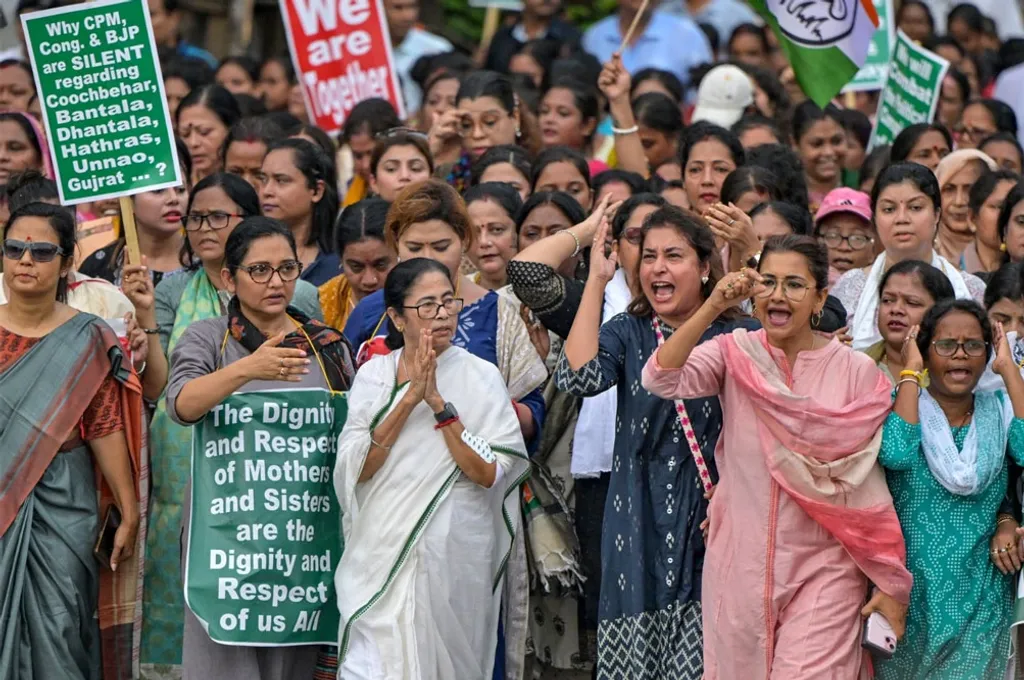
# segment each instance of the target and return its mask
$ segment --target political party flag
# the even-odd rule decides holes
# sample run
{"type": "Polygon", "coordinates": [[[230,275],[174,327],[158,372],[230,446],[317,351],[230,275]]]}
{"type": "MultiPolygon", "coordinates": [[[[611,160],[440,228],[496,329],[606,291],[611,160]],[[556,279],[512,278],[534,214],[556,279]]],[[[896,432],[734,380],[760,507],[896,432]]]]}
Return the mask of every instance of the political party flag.
{"type": "Polygon", "coordinates": [[[872,0],[747,0],[750,4],[770,25],[794,70],[797,81],[808,97],[823,108],[849,82],[853,79],[866,60],[872,38],[880,22],[872,0]]]}

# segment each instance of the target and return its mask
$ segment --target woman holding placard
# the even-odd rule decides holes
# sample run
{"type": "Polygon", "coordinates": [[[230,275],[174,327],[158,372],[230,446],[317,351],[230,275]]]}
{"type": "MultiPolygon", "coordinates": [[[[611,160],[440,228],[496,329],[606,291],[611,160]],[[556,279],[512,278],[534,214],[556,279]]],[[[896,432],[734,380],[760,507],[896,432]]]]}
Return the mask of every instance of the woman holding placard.
{"type": "MultiPolygon", "coordinates": [[[[260,215],[257,193],[241,178],[220,172],[199,181],[191,195],[183,222],[187,233],[181,259],[190,266],[164,279],[154,288],[144,266],[127,267],[123,288],[134,304],[140,325],[148,331],[148,365],[143,376],[144,395],[157,403],[150,432],[152,481],[147,550],[147,566],[141,659],[144,667],[152,664],[177,666],[181,661],[184,604],[181,585],[179,540],[185,483],[188,476],[192,432],[169,419],[165,401],[160,399],[168,379],[169,358],[186,330],[193,322],[223,316],[229,308],[230,293],[222,280],[226,241],[243,219],[260,215]]],[[[291,303],[309,317],[320,317],[316,291],[310,284],[298,281],[291,303]]]]}
{"type": "MultiPolygon", "coordinates": [[[[387,341],[392,353],[374,358],[362,367],[352,388],[348,418],[340,436],[335,486],[342,512],[345,551],[335,576],[341,620],[339,658],[342,678],[491,678],[495,664],[495,640],[500,631],[502,580],[519,524],[517,488],[528,473],[529,465],[519,423],[500,372],[489,362],[452,345],[463,300],[456,295],[447,266],[433,259],[416,258],[401,262],[388,276],[383,293],[391,326],[387,341]]],[[[509,610],[503,611],[507,630],[509,610]]]]}
{"type": "MultiPolygon", "coordinates": [[[[333,631],[320,630],[309,638],[297,634],[302,618],[289,617],[286,627],[277,618],[285,612],[260,597],[245,599],[246,584],[259,582],[261,587],[320,591],[321,599],[304,607],[329,620],[333,603],[328,572],[311,578],[309,568],[294,566],[297,558],[309,566],[291,527],[301,513],[291,501],[296,496],[313,500],[297,503],[307,515],[320,514],[318,536],[338,527],[331,524],[330,469],[334,463],[332,446],[277,453],[269,460],[259,458],[260,446],[251,443],[261,433],[278,437],[266,406],[253,415],[252,403],[271,402],[288,387],[287,402],[296,407],[317,399],[322,413],[335,393],[349,389],[354,372],[348,343],[335,331],[290,306],[302,268],[292,233],[278,221],[254,216],[243,220],[227,239],[221,279],[232,297],[226,316],[199,320],[187,328],[172,353],[167,393],[167,414],[182,426],[192,425],[202,451],[215,442],[208,437],[229,414],[249,410],[250,418],[236,423],[237,436],[249,441],[243,452],[232,449],[232,462],[207,475],[212,457],[193,455],[193,474],[187,488],[184,521],[186,544],[184,553],[186,610],[183,655],[184,680],[208,679],[213,668],[222,680],[287,680],[312,677],[320,644],[335,640],[333,631]],[[250,466],[282,464],[307,470],[291,478],[286,511],[281,507],[285,482],[282,478],[265,488],[248,471],[250,466]],[[257,561],[251,570],[233,559],[221,568],[216,567],[218,557],[244,553],[276,554],[285,568],[277,572],[273,559],[265,568],[257,561]],[[237,487],[237,497],[224,500],[224,513],[217,513],[217,499],[207,503],[211,490],[228,492],[224,485],[237,487]],[[263,539],[244,536],[242,529],[259,533],[256,525],[241,524],[239,520],[258,522],[263,518],[263,539]],[[234,582],[239,601],[221,601],[220,594],[234,582]],[[252,506],[239,501],[233,513],[231,501],[247,495],[252,506]],[[233,468],[229,481],[220,475],[233,468]]],[[[333,442],[332,418],[311,419],[308,408],[290,409],[303,415],[302,427],[284,431],[307,438],[333,442]]]]}

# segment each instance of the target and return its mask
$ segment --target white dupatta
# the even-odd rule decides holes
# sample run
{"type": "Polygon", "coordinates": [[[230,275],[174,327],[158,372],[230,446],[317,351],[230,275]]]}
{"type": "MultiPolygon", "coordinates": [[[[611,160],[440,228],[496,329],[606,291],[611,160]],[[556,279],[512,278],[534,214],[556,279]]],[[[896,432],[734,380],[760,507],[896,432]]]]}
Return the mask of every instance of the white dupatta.
{"type": "MultiPolygon", "coordinates": [[[[862,351],[882,340],[878,327],[878,310],[880,294],[879,286],[886,271],[886,256],[884,252],[877,257],[868,274],[855,311],[851,333],[853,338],[852,346],[855,350],[862,351]]],[[[942,272],[952,284],[957,299],[972,299],[972,296],[960,271],[941,256],[933,250],[931,264],[942,272]]]]}
{"type": "Polygon", "coordinates": [[[389,678],[488,678],[492,675],[502,579],[520,520],[518,488],[530,470],[520,427],[501,375],[493,365],[455,346],[439,355],[436,376],[439,393],[456,407],[466,431],[489,442],[501,469],[494,486],[488,490],[469,481],[454,462],[430,409],[422,402],[414,408],[382,467],[364,484],[357,481],[368,452],[373,428],[384,419],[408,388],[395,382],[401,351],[374,358],[360,369],[348,397],[349,413],[338,443],[335,486],[342,514],[343,552],[335,577],[341,621],[339,635],[339,668],[353,663],[389,678]]]}

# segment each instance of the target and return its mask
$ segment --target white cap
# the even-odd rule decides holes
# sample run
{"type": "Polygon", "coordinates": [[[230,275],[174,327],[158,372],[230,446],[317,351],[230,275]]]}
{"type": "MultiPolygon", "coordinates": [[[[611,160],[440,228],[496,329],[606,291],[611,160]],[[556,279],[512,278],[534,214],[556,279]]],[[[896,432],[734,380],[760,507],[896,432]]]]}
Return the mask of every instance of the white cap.
{"type": "Polygon", "coordinates": [[[707,73],[701,81],[698,92],[697,102],[690,122],[707,121],[728,128],[739,121],[747,107],[754,103],[754,89],[750,77],[741,69],[733,65],[719,65],[707,73]]]}

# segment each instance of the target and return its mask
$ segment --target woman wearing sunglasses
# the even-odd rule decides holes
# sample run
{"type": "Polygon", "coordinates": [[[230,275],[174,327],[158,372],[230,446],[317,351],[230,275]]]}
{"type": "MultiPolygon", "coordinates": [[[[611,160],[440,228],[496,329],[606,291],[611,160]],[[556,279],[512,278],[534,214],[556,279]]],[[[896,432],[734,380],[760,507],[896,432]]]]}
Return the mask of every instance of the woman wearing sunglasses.
{"type": "Polygon", "coordinates": [[[993,331],[983,308],[974,301],[946,299],[936,303],[910,332],[904,346],[905,364],[898,380],[894,408],[885,425],[880,456],[907,541],[907,565],[914,577],[906,635],[893,656],[875,666],[881,680],[954,677],[986,678],[1004,677],[1010,646],[1014,581],[994,563],[1020,548],[1013,539],[993,548],[989,539],[1003,521],[996,516],[1007,489],[1008,455],[1019,465],[1024,461],[1024,383],[1000,324],[993,331]],[[992,353],[996,355],[991,369],[1004,381],[997,391],[975,390],[992,353]],[[930,383],[922,387],[920,373],[926,369],[930,383]],[[949,606],[955,592],[956,607],[949,606]]]}
{"type": "MultiPolygon", "coordinates": [[[[240,176],[218,172],[201,180],[192,191],[183,221],[187,235],[180,256],[184,270],[165,277],[154,288],[145,266],[125,266],[123,289],[135,306],[138,323],[148,333],[148,363],[142,379],[146,399],[156,403],[150,436],[153,476],[147,544],[147,573],[151,576],[144,593],[145,616],[141,657],[143,664],[180,665],[184,603],[178,575],[180,569],[179,540],[184,482],[188,475],[192,428],[177,425],[169,416],[163,394],[167,381],[170,357],[186,329],[196,321],[220,317],[227,313],[231,295],[221,277],[227,240],[243,219],[260,215],[257,192],[240,176]]],[[[308,317],[321,318],[316,290],[311,284],[299,280],[291,303],[308,317]]]]}
{"type": "MultiPolygon", "coordinates": [[[[302,269],[293,235],[283,223],[264,217],[249,217],[239,222],[225,242],[221,281],[231,297],[226,315],[198,320],[185,329],[171,353],[171,367],[166,394],[166,407],[169,417],[184,428],[200,422],[214,408],[245,393],[286,389],[348,391],[354,374],[349,345],[340,334],[291,305],[302,269]]],[[[182,660],[184,677],[204,677],[215,667],[219,677],[229,680],[278,680],[312,676],[320,647],[313,645],[254,647],[222,645],[210,638],[219,628],[219,621],[200,620],[207,591],[189,590],[185,615],[182,660]]],[[[207,525],[191,526],[191,482],[184,492],[183,525],[187,552],[189,541],[201,535],[206,546],[219,539],[226,552],[226,539],[206,534],[207,525]]],[[[330,480],[310,476],[296,494],[318,497],[328,493],[330,480]]],[[[307,422],[301,433],[316,436],[327,436],[307,422]]],[[[260,507],[268,496],[259,491],[256,503],[260,507]]],[[[292,460],[302,458],[281,454],[292,460]]]]}
{"type": "Polygon", "coordinates": [[[131,667],[131,644],[137,576],[137,533],[140,523],[139,492],[143,422],[141,385],[124,358],[117,336],[99,318],[66,306],[75,242],[74,214],[63,207],[34,202],[15,211],[3,231],[3,281],[9,301],[0,306],[0,391],[4,396],[0,416],[0,518],[0,557],[6,584],[0,615],[0,635],[5,641],[0,667],[0,677],[55,677],[70,680],[95,678],[100,667],[131,667]],[[116,529],[109,554],[93,553],[102,520],[110,510],[120,511],[120,526],[116,529]]]}

